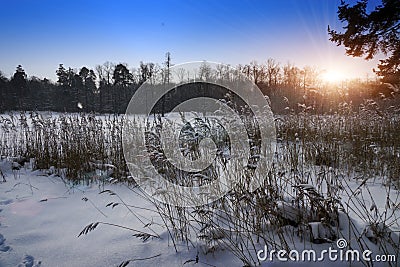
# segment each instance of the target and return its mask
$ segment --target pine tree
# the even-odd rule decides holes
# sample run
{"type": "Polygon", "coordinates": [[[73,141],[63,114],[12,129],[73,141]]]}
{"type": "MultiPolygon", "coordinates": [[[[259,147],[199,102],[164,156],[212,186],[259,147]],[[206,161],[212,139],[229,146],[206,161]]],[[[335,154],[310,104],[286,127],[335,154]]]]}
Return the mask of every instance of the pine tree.
{"type": "Polygon", "coordinates": [[[69,79],[68,74],[66,70],[63,65],[64,64],[59,64],[59,67],[57,71],[56,72],[58,78],[57,82],[64,88],[69,86],[69,79]]]}
{"type": "Polygon", "coordinates": [[[382,0],[382,4],[375,7],[373,11],[369,13],[367,11],[368,0],[362,0],[351,6],[343,1],[338,8],[338,17],[341,22],[345,22],[348,24],[344,27],[345,33],[334,31],[328,25],[328,32],[330,36],[330,40],[338,45],[344,45],[346,48],[346,54],[351,56],[358,57],[364,56],[367,60],[374,58],[378,53],[382,53],[388,57],[379,61],[378,70],[373,70],[381,77],[383,82],[394,83],[400,83],[400,0],[382,0]]]}

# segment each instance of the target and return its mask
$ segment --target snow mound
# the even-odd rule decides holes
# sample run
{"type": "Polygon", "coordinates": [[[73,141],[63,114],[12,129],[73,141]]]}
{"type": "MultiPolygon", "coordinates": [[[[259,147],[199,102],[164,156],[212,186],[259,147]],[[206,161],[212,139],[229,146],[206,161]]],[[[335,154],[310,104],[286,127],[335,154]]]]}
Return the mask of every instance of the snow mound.
{"type": "Polygon", "coordinates": [[[36,262],[35,261],[33,256],[29,255],[25,255],[21,262],[18,266],[19,267],[38,267],[42,264],[41,263],[40,261],[36,262]]]}

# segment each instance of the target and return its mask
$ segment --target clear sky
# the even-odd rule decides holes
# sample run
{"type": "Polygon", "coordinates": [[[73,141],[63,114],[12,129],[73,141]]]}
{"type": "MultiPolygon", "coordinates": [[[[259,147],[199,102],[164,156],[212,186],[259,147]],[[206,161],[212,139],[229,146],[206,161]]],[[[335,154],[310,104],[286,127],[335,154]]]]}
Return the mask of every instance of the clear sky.
{"type": "Polygon", "coordinates": [[[56,79],[55,72],[60,62],[67,67],[80,68],[84,66],[91,68],[106,61],[128,63],[130,67],[138,67],[139,61],[160,63],[164,61],[166,51],[171,52],[173,64],[191,61],[205,60],[235,65],[239,63],[246,64],[253,60],[264,62],[270,57],[275,59],[283,65],[290,62],[300,67],[307,65],[314,66],[331,71],[340,72],[349,77],[365,77],[367,72],[372,77],[372,68],[376,66],[377,60],[368,61],[358,58],[345,57],[345,47],[337,47],[328,40],[327,28],[328,24],[335,29],[342,29],[336,13],[341,0],[304,0],[263,1],[203,0],[140,1],[62,0],[8,0],[0,2],[0,69],[8,78],[13,74],[17,65],[21,63],[28,75],[56,79]]]}

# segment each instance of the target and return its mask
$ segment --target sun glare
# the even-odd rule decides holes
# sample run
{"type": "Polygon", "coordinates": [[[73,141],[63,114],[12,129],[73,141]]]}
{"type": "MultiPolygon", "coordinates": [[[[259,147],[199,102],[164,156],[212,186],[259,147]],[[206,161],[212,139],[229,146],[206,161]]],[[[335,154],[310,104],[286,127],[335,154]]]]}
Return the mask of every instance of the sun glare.
{"type": "Polygon", "coordinates": [[[342,81],[344,79],[344,75],[342,73],[335,71],[328,71],[324,73],[322,77],[325,82],[332,83],[336,83],[342,81]]]}

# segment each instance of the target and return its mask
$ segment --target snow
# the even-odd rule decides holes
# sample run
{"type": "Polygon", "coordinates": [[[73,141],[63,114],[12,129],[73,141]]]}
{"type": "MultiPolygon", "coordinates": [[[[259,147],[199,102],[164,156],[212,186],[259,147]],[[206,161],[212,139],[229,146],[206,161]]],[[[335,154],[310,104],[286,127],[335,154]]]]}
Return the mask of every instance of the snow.
{"type": "MultiPolygon", "coordinates": [[[[126,260],[133,259],[140,260],[140,266],[181,266],[186,262],[185,266],[195,264],[197,249],[188,250],[182,246],[180,252],[176,253],[165,229],[155,223],[160,222],[158,215],[150,210],[132,208],[144,223],[154,223],[150,226],[161,238],[151,238],[144,242],[133,236],[130,231],[106,225],[99,225],[91,232],[78,238],[78,234],[89,224],[98,221],[118,224],[149,233],[149,228],[145,228],[140,221],[121,205],[113,207],[109,203],[118,201],[118,197],[140,208],[152,208],[150,203],[146,203],[140,196],[140,191],[116,184],[111,184],[104,188],[100,188],[97,184],[85,185],[77,185],[65,184],[62,179],[54,175],[47,175],[43,172],[22,168],[16,180],[11,174],[11,162],[3,161],[0,165],[7,177],[7,182],[1,184],[0,191],[0,216],[1,220],[0,231],[0,266],[19,266],[23,267],[54,266],[116,266],[126,260]],[[105,189],[110,191],[100,194],[105,189]]],[[[207,255],[199,254],[200,262],[220,266],[241,266],[240,262],[225,251],[218,251],[207,255]]],[[[287,263],[283,264],[278,262],[268,263],[264,262],[262,266],[316,266],[322,263],[287,263]]],[[[324,230],[320,223],[311,223],[311,230],[316,235],[320,235],[324,230]]],[[[313,246],[326,249],[327,244],[313,246]]],[[[327,261],[326,266],[339,266],[327,261]]],[[[360,266],[356,264],[351,266],[360,266]]]]}
{"type": "MultiPolygon", "coordinates": [[[[29,267],[48,266],[117,266],[127,260],[135,260],[128,266],[135,266],[135,262],[141,266],[190,266],[196,264],[196,256],[199,252],[198,266],[242,266],[241,262],[226,250],[218,250],[204,255],[204,251],[210,251],[210,246],[200,242],[198,247],[188,249],[184,243],[177,245],[178,252],[176,252],[166,229],[151,203],[145,200],[140,190],[121,184],[76,184],[66,182],[58,176],[40,171],[32,171],[27,164],[18,171],[18,175],[14,176],[11,161],[4,160],[0,162],[0,166],[8,181],[0,184],[0,267],[13,266],[29,267]],[[143,242],[140,238],[133,236],[136,232],[100,223],[86,234],[77,237],[88,224],[99,222],[119,225],[161,237],[159,238],[149,238],[143,242]],[[128,209],[122,204],[121,200],[132,206],[128,209]]],[[[309,223],[312,236],[329,241],[330,234],[321,222],[309,223]]],[[[315,244],[294,237],[294,242],[297,249],[313,248],[320,251],[329,247],[331,243],[315,244]]],[[[283,215],[295,221],[299,210],[286,201],[277,203],[283,215]]],[[[262,262],[262,266],[318,266],[322,262],[262,262]]],[[[373,237],[372,226],[364,225],[362,221],[355,220],[356,228],[365,230],[365,237],[373,237]]],[[[377,196],[386,195],[385,186],[370,184],[369,189],[377,196]]],[[[378,197],[372,202],[378,213],[384,209],[386,199],[378,197]]],[[[223,232],[215,228],[203,233],[223,238],[223,232]]],[[[339,213],[341,225],[349,225],[347,217],[339,213]]],[[[369,248],[376,252],[380,250],[371,242],[366,239],[369,248]]],[[[339,263],[324,261],[325,266],[343,266],[339,263]]],[[[361,183],[352,180],[348,185],[354,189],[361,183]]],[[[349,234],[349,228],[341,227],[342,236],[349,234]]],[[[308,183],[299,186],[305,190],[313,188],[308,183]]],[[[292,226],[285,226],[283,230],[295,231],[292,226]]],[[[373,266],[390,266],[382,263],[373,266]]],[[[363,266],[360,262],[351,266],[363,266]]],[[[349,202],[349,198],[344,197],[344,201],[349,202]]],[[[263,243],[256,249],[262,249],[263,243]]],[[[393,192],[393,199],[398,193],[393,192]]],[[[398,225],[391,226],[398,229],[398,225]]]]}
{"type": "MultiPolygon", "coordinates": [[[[197,253],[195,249],[188,251],[184,246],[176,253],[165,228],[160,225],[161,221],[158,215],[154,212],[138,208],[155,209],[141,198],[137,189],[132,190],[125,185],[111,184],[104,188],[116,193],[112,195],[104,193],[98,194],[104,189],[95,184],[89,185],[77,185],[65,184],[60,177],[53,175],[48,175],[40,171],[32,171],[28,168],[21,168],[19,175],[15,180],[11,168],[11,162],[1,161],[0,167],[6,176],[7,182],[0,183],[0,267],[17,266],[25,267],[42,266],[117,266],[126,260],[135,259],[139,260],[141,266],[153,266],[157,265],[168,266],[182,266],[184,262],[195,258],[197,253]],[[107,225],[99,225],[91,232],[78,238],[78,234],[89,224],[98,221],[117,224],[150,233],[149,227],[158,234],[160,238],[150,238],[144,242],[140,239],[132,236],[133,232],[120,228],[107,225]],[[121,197],[124,201],[137,207],[132,209],[145,224],[153,222],[152,226],[146,227],[122,205],[105,207],[109,202],[120,202],[117,196],[121,197]],[[152,259],[140,260],[149,257],[160,255],[152,259]],[[88,201],[81,200],[86,197],[88,201]]],[[[215,257],[212,255],[200,256],[200,261],[209,262],[215,265],[228,264],[235,266],[239,262],[224,252],[215,257]]]]}

